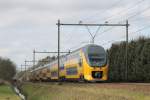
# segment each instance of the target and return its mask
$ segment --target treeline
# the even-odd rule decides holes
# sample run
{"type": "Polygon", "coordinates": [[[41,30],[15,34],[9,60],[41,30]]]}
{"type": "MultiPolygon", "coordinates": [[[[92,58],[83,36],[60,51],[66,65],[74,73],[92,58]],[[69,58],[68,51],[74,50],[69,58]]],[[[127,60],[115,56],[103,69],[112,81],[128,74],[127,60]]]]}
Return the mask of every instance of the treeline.
{"type": "Polygon", "coordinates": [[[115,81],[122,82],[120,81],[141,82],[150,82],[150,38],[148,38],[140,37],[140,38],[136,40],[132,40],[128,45],[128,66],[127,75],[128,77],[126,79],[126,43],[124,42],[122,42],[118,44],[113,44],[111,48],[108,50],[109,66],[109,80],[111,81],[115,81]]]}
{"type": "Polygon", "coordinates": [[[5,59],[0,57],[0,80],[2,80],[11,81],[14,76],[16,73],[16,67],[14,63],[9,59],[5,59]]]}

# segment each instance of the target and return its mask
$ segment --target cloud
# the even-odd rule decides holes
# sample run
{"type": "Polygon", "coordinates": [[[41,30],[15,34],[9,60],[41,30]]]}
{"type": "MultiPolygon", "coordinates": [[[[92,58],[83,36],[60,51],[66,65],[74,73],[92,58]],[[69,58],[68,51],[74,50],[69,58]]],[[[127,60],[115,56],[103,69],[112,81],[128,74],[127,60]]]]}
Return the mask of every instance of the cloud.
{"type": "MultiPolygon", "coordinates": [[[[52,51],[57,51],[57,28],[56,23],[59,18],[63,23],[78,23],[81,19],[83,23],[104,23],[109,16],[114,16],[108,23],[116,23],[126,17],[134,14],[148,6],[150,2],[149,0],[144,0],[141,4],[137,6],[133,9],[129,11],[125,9],[131,6],[142,0],[139,0],[101,0],[0,0],[0,41],[1,39],[0,46],[0,55],[9,57],[19,65],[23,63],[24,59],[32,59],[32,50],[35,49],[43,51],[43,50],[52,51]],[[116,14],[121,11],[124,14],[116,14]]],[[[85,27],[75,27],[71,26],[67,27],[63,26],[61,28],[61,50],[64,51],[74,47],[74,48],[78,48],[78,46],[84,45],[83,41],[84,42],[89,42],[91,38],[88,32],[85,27]]],[[[116,39],[120,40],[120,36],[124,35],[124,29],[118,28],[107,32],[101,35],[101,32],[108,28],[102,27],[99,32],[95,42],[98,44],[103,44],[108,41],[116,39]]],[[[144,25],[148,25],[149,24],[147,20],[149,19],[149,11],[141,14],[136,17],[137,18],[143,19],[143,21],[136,22],[130,19],[130,30],[136,31],[136,30],[144,25]]],[[[96,28],[90,27],[91,31],[95,32],[96,28]]],[[[110,47],[111,41],[108,45],[103,47],[107,48],[110,47]]],[[[45,55],[37,55],[38,59],[45,55]]]]}
{"type": "Polygon", "coordinates": [[[6,48],[0,48],[0,55],[6,55],[9,51],[10,53],[10,49],[6,48]]]}

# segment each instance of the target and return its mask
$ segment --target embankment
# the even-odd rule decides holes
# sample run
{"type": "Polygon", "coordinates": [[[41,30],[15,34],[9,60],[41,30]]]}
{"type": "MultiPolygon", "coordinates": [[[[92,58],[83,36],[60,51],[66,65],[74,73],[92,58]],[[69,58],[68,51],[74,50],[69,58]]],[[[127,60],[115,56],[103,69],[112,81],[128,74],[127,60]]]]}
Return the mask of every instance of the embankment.
{"type": "Polygon", "coordinates": [[[0,85],[0,100],[21,100],[18,95],[16,95],[14,91],[12,89],[10,85],[8,85],[2,84],[4,85],[0,85]]]}
{"type": "Polygon", "coordinates": [[[137,84],[112,83],[73,83],[64,83],[61,85],[59,85],[55,83],[26,83],[22,85],[22,88],[25,95],[26,93],[27,99],[28,100],[150,100],[150,84],[148,83],[147,85],[143,84],[137,84]]]}

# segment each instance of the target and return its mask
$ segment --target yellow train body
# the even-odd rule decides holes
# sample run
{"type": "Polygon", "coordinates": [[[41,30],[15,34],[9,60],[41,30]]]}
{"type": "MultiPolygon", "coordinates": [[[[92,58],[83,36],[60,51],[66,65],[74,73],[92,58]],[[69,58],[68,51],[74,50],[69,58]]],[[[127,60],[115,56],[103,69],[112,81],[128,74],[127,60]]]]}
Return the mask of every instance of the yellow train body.
{"type": "MultiPolygon", "coordinates": [[[[85,50],[81,48],[74,52],[70,54],[60,57],[59,78],[62,80],[76,80],[97,81],[106,81],[108,78],[108,69],[107,58],[103,48],[96,45],[90,45],[89,48],[90,48],[89,51],[85,49],[85,50]],[[91,53],[96,54],[93,56],[91,56],[90,53],[93,54],[91,53]],[[92,46],[96,48],[95,51],[92,48],[92,46]],[[101,55],[100,54],[103,56],[101,57],[96,55],[101,55]],[[90,56],[95,58],[90,58],[90,56]],[[97,50],[98,48],[99,50],[99,51],[97,50]],[[96,66],[93,65],[95,64],[96,66]],[[99,53],[100,51],[101,53],[99,53]],[[101,60],[101,64],[100,62],[101,60]],[[95,53],[96,52],[98,53],[95,53]]],[[[36,80],[58,80],[58,69],[57,58],[55,61],[51,62],[51,63],[41,67],[37,70],[35,70],[31,71],[32,75],[28,77],[33,77],[29,79],[36,80]],[[35,73],[37,74],[32,74],[35,73]]]]}

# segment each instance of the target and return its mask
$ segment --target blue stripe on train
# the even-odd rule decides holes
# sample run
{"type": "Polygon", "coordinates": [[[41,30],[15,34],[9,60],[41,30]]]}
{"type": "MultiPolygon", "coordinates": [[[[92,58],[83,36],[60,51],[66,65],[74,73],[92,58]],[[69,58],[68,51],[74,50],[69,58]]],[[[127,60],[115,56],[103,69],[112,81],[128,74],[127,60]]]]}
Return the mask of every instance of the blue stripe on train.
{"type": "Polygon", "coordinates": [[[72,68],[68,68],[66,69],[67,75],[77,75],[78,71],[77,73],[77,67],[70,67],[72,68]]]}
{"type": "Polygon", "coordinates": [[[52,78],[53,77],[57,77],[58,76],[58,72],[56,71],[52,72],[51,73],[52,78]]]}

